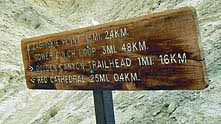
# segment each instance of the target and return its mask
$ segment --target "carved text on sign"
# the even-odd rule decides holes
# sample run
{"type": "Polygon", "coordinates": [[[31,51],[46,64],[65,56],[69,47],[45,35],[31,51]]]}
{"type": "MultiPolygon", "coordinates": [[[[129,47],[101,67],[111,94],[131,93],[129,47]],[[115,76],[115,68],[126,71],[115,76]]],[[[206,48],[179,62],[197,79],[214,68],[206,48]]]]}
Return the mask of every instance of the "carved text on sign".
{"type": "Polygon", "coordinates": [[[140,17],[123,21],[119,21],[80,29],[26,39],[22,40],[22,52],[24,61],[25,73],[28,87],[32,89],[102,89],[121,90],[162,89],[201,89],[207,87],[207,82],[205,73],[204,60],[198,42],[198,30],[196,22],[195,12],[193,8],[184,7],[180,9],[168,11],[140,17]]]}

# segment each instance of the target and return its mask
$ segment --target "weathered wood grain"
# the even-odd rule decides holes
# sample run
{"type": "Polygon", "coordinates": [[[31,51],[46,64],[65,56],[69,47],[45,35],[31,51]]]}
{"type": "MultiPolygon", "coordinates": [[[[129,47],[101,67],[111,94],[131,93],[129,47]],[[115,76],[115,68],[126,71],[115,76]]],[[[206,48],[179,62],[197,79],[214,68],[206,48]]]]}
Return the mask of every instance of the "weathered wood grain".
{"type": "Polygon", "coordinates": [[[178,9],[162,12],[126,20],[119,21],[68,31],[36,37],[25,39],[21,41],[23,59],[27,84],[28,88],[33,89],[62,89],[77,90],[100,89],[123,90],[141,90],[145,89],[150,90],[167,90],[202,89],[208,86],[203,54],[199,44],[199,34],[196,14],[194,8],[188,7],[178,9]],[[55,77],[60,76],[68,76],[68,75],[77,77],[80,76],[84,78],[83,81],[75,82],[69,82],[53,83],[55,77]],[[74,64],[79,63],[84,65],[83,69],[64,69],[65,62],[74,64]],[[43,54],[47,53],[50,55],[48,60],[35,60],[37,54],[43,54]],[[39,66],[44,66],[53,65],[53,69],[45,71],[37,71],[39,66]],[[98,65],[98,61],[103,63],[105,60],[107,65],[114,61],[115,66],[107,68],[109,66],[101,67],[98,65]],[[110,45],[115,49],[115,53],[104,54],[103,48],[111,48],[110,45]],[[109,78],[97,81],[90,78],[96,75],[105,76],[109,78]],[[66,55],[68,50],[72,52],[71,57],[63,57],[57,55],[65,51],[66,55]],[[147,65],[139,66],[141,58],[146,58],[151,61],[145,61],[147,65]],[[91,55],[80,55],[79,50],[82,52],[90,50],[93,51],[91,55]],[[127,66],[120,64],[121,60],[124,62],[129,59],[131,64],[127,66]],[[39,77],[51,77],[54,79],[49,79],[43,83],[39,77]],[[117,76],[123,74],[124,80],[116,80],[117,76]],[[134,80],[130,80],[125,77],[131,74],[134,80]],[[43,45],[48,44],[47,48],[43,45]]]}

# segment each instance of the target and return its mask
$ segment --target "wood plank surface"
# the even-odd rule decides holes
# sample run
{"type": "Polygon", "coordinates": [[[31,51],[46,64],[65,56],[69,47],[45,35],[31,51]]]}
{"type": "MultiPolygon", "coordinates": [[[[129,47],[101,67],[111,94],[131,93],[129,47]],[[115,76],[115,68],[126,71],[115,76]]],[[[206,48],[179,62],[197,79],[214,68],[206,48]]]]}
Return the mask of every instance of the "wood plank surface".
{"type": "Polygon", "coordinates": [[[205,66],[205,62],[200,45],[199,34],[196,13],[193,7],[184,7],[179,9],[166,11],[125,20],[112,22],[104,24],[52,34],[25,39],[21,41],[23,59],[26,79],[28,88],[33,89],[83,90],[92,90],[97,89],[102,90],[106,89],[113,90],[179,90],[202,89],[208,87],[205,66]]]}

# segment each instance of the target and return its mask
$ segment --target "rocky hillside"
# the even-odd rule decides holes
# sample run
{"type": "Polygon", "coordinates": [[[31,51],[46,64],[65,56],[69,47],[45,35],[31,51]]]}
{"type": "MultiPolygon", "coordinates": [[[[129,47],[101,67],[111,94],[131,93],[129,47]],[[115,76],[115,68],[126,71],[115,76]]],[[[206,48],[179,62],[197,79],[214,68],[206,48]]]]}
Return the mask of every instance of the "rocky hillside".
{"type": "Polygon", "coordinates": [[[221,124],[221,0],[132,0],[40,0],[1,0],[0,3],[0,92],[0,123],[3,124],[95,124],[95,119],[93,97],[92,91],[56,91],[30,90],[26,88],[24,76],[23,65],[21,56],[20,41],[24,38],[68,30],[124,19],[135,17],[165,10],[187,6],[192,6],[196,8],[198,16],[202,44],[205,55],[209,81],[209,88],[199,91],[144,91],[134,92],[136,91],[127,92],[113,91],[116,123],[117,124],[221,124]]]}

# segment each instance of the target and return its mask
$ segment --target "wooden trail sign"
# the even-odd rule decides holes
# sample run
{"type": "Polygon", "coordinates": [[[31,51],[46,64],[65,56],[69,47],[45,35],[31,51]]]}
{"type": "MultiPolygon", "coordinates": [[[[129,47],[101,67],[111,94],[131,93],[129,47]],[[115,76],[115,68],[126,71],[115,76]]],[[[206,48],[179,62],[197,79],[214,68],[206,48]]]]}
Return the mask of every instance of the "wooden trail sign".
{"type": "Polygon", "coordinates": [[[207,86],[207,82],[205,72],[205,66],[202,51],[199,46],[199,33],[195,10],[193,8],[185,7],[179,9],[162,12],[145,16],[119,21],[68,31],[31,38],[22,40],[22,52],[26,79],[28,88],[33,89],[56,89],[81,90],[98,89],[102,90],[106,89],[113,90],[141,90],[145,89],[149,90],[196,89],[202,89],[207,86]]]}

